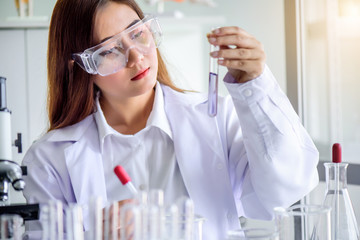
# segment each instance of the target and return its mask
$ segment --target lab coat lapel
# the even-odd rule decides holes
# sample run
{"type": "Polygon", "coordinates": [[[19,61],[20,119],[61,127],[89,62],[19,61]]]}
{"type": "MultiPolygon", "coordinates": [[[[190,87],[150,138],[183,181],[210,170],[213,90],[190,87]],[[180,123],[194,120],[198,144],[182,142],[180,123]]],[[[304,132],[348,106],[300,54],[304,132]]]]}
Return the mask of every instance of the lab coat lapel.
{"type": "Polygon", "coordinates": [[[69,147],[65,149],[65,159],[77,203],[86,206],[89,204],[89,199],[96,197],[101,197],[104,202],[106,202],[107,198],[102,158],[99,148],[99,139],[97,135],[97,131],[95,125],[91,127],[87,128],[83,136],[69,147]]]}
{"type": "MultiPolygon", "coordinates": [[[[219,130],[217,124],[216,118],[212,118],[207,115],[207,108],[206,99],[198,98],[198,93],[194,98],[172,91],[167,87],[163,87],[165,98],[165,109],[173,133],[175,153],[184,182],[190,197],[194,201],[197,214],[207,216],[211,222],[224,231],[229,227],[227,219],[223,217],[228,213],[233,213],[237,211],[232,196],[232,191],[228,173],[227,158],[223,150],[219,130]],[[216,211],[209,211],[209,209],[216,209],[216,211]]],[[[239,227],[237,220],[231,222],[232,227],[239,227]]],[[[208,228],[207,231],[215,231],[208,228]]]]}

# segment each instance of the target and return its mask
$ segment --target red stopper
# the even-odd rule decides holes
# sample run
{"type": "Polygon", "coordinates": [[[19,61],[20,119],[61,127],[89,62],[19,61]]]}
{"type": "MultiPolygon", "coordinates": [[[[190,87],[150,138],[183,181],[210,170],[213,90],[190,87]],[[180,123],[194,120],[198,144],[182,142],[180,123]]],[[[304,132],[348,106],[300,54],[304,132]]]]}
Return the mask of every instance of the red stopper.
{"type": "Polygon", "coordinates": [[[335,143],[334,145],[333,143],[332,152],[332,162],[335,163],[341,163],[342,159],[341,158],[341,145],[339,143],[335,143]]]}
{"type": "Polygon", "coordinates": [[[123,167],[119,165],[117,165],[114,169],[114,171],[117,176],[123,185],[127,184],[127,183],[132,180],[131,179],[123,167]]]}

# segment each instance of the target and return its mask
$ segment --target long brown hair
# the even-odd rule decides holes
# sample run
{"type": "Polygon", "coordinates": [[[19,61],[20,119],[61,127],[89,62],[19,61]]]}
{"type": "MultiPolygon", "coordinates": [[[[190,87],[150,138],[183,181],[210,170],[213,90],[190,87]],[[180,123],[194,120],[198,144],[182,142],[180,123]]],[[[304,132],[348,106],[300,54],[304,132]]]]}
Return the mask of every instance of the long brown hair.
{"type": "MultiPolygon", "coordinates": [[[[92,38],[94,17],[97,10],[108,2],[112,1],[127,5],[135,11],[141,20],[145,16],[134,0],[58,0],[54,8],[50,24],[48,44],[48,61],[47,65],[48,73],[48,112],[50,125],[48,131],[55,129],[62,128],[79,122],[95,111],[95,96],[98,89],[92,81],[90,75],[84,71],[71,60],[71,54],[82,51],[92,46],[94,43],[92,38]]],[[[183,92],[173,84],[159,50],[157,50],[158,60],[158,68],[157,79],[162,83],[177,91],[183,92]]]]}

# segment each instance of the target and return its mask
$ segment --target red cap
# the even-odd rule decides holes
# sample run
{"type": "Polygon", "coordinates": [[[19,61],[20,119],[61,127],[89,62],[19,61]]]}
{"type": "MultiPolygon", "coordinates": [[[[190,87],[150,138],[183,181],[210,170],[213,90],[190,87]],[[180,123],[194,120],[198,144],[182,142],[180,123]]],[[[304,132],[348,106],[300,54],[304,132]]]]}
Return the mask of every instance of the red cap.
{"type": "Polygon", "coordinates": [[[341,158],[341,145],[339,143],[335,143],[334,145],[333,143],[332,152],[332,162],[335,163],[341,163],[342,159],[341,158]]]}
{"type": "Polygon", "coordinates": [[[114,169],[114,171],[117,176],[122,183],[124,185],[130,181],[131,181],[131,179],[123,167],[119,165],[117,165],[114,169]]]}

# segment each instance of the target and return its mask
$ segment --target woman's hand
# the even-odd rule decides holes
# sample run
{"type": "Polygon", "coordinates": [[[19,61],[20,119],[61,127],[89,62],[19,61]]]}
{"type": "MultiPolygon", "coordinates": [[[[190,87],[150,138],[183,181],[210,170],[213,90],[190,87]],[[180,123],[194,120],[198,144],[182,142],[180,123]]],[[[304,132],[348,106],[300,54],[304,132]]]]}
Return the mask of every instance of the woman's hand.
{"type": "MultiPolygon", "coordinates": [[[[128,223],[132,221],[130,220],[134,217],[130,215],[132,214],[126,214],[124,221],[122,224],[121,219],[118,218],[116,223],[112,222],[114,221],[114,215],[120,216],[120,212],[123,207],[125,206],[137,202],[133,199],[127,199],[118,202],[111,205],[109,209],[103,209],[103,228],[105,225],[105,220],[106,222],[105,216],[108,216],[109,226],[112,226],[117,225],[115,232],[111,231],[111,229],[108,229],[109,232],[107,233],[104,232],[103,236],[109,236],[109,239],[113,239],[113,234],[117,234],[117,239],[120,239],[121,232],[120,230],[123,225],[126,229],[125,230],[125,234],[129,237],[125,239],[132,239],[133,230],[133,226],[130,224],[129,226],[128,223]],[[108,214],[104,213],[108,210],[108,214]]],[[[105,231],[104,227],[102,231],[105,231]]]]}
{"type": "Polygon", "coordinates": [[[253,79],[261,75],[264,69],[266,56],[261,43],[252,36],[242,29],[238,27],[224,27],[220,28],[217,28],[207,35],[209,43],[216,46],[220,46],[220,50],[209,54],[213,57],[218,58],[219,65],[226,66],[231,75],[240,83],[243,83],[253,79]]]}

